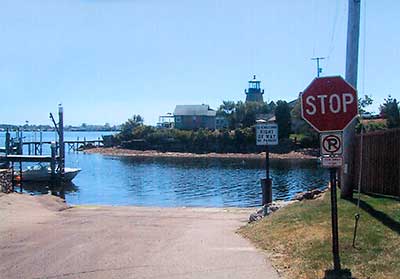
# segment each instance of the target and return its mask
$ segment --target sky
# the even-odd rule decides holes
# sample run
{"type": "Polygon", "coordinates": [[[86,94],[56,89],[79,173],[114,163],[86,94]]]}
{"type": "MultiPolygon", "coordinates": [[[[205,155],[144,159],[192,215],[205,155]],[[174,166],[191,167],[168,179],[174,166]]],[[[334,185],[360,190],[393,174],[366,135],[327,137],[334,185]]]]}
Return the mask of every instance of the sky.
{"type": "MultiPolygon", "coordinates": [[[[48,112],[56,112],[59,102],[64,106],[65,123],[70,125],[91,124],[121,124],[134,114],[143,116],[146,124],[155,125],[159,116],[173,111],[177,104],[207,104],[216,110],[223,100],[244,101],[248,81],[254,74],[260,79],[266,101],[293,100],[304,90],[316,75],[316,65],[312,57],[326,57],[321,63],[323,76],[345,75],[345,67],[348,0],[255,0],[251,1],[233,0],[220,1],[214,0],[56,0],[0,0],[0,123],[19,124],[51,124],[48,112]]],[[[358,95],[371,95],[375,103],[368,109],[376,112],[388,94],[400,98],[398,66],[400,62],[400,35],[398,37],[400,1],[394,0],[371,1],[362,0],[358,82],[358,95]]]]}

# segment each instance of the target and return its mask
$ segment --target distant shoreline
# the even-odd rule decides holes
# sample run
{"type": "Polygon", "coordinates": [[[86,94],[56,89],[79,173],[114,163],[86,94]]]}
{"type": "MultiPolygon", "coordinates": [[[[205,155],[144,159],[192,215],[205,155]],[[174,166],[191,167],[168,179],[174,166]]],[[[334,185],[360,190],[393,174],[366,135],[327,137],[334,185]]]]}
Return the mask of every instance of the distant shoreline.
{"type": "MultiPolygon", "coordinates": [[[[200,154],[194,153],[172,152],[164,152],[153,150],[148,150],[144,151],[138,150],[133,150],[113,147],[103,148],[97,148],[87,149],[83,152],[91,154],[95,153],[110,156],[133,157],[148,157],[175,158],[221,158],[244,159],[265,159],[265,152],[259,153],[210,153],[200,154]]],[[[303,149],[298,151],[292,151],[288,153],[279,154],[277,153],[270,153],[270,159],[284,159],[309,160],[313,160],[317,159],[317,156],[313,155],[313,149],[303,149]]]]}

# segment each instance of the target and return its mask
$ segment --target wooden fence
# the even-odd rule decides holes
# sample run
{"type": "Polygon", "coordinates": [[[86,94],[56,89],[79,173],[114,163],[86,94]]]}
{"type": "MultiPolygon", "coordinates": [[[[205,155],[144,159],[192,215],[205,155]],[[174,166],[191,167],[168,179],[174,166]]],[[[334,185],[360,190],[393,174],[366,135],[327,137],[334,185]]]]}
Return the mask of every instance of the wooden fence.
{"type": "MultiPolygon", "coordinates": [[[[363,154],[361,179],[361,191],[368,193],[375,193],[400,197],[400,129],[393,129],[383,131],[368,133],[363,135],[363,154]]],[[[353,183],[356,189],[358,185],[360,162],[360,147],[361,137],[357,135],[355,146],[354,168],[353,183]]]]}

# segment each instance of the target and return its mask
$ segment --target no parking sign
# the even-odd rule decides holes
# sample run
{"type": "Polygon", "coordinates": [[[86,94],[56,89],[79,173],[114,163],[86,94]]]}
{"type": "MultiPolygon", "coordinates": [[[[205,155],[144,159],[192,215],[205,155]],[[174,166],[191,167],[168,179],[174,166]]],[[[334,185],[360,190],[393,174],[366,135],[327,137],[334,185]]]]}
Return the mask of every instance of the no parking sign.
{"type": "Polygon", "coordinates": [[[330,132],[326,133],[321,133],[320,141],[321,153],[323,155],[341,155],[343,152],[343,142],[342,133],[338,132],[330,132]]]}

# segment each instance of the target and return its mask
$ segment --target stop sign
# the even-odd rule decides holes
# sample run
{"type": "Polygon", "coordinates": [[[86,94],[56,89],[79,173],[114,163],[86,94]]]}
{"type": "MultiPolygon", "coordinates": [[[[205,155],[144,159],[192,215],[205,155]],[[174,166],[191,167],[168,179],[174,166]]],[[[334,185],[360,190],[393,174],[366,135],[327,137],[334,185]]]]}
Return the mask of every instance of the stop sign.
{"type": "Polygon", "coordinates": [[[306,121],[315,129],[320,132],[323,131],[335,131],[344,130],[349,123],[358,115],[358,102],[356,90],[340,76],[336,76],[334,77],[329,77],[315,78],[311,83],[304,91],[301,95],[301,104],[302,118],[306,121]]]}

